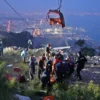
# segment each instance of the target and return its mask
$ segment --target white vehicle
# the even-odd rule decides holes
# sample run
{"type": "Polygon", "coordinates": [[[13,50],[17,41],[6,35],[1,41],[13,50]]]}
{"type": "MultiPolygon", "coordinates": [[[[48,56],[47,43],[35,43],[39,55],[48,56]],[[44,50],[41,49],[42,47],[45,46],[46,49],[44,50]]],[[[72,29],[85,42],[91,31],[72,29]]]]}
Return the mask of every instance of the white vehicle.
{"type": "Polygon", "coordinates": [[[57,50],[69,49],[72,47],[70,46],[67,46],[63,47],[56,47],[52,49],[57,50]]]}

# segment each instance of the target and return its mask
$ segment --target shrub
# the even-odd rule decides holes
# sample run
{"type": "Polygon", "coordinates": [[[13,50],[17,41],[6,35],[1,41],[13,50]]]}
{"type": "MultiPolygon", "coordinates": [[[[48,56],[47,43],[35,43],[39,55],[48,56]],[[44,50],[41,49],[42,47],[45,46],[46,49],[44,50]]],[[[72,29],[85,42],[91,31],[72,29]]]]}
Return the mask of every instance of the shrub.
{"type": "Polygon", "coordinates": [[[5,63],[3,62],[1,62],[0,65],[0,100],[16,100],[14,99],[13,98],[13,91],[11,90],[10,89],[8,84],[6,80],[3,78],[4,68],[5,63]]]}
{"type": "Polygon", "coordinates": [[[95,49],[93,48],[84,47],[80,49],[82,50],[80,51],[82,51],[84,55],[93,56],[95,55],[95,49]]]}
{"type": "Polygon", "coordinates": [[[80,39],[76,41],[75,44],[81,47],[85,44],[85,40],[82,40],[80,39]]]}
{"type": "Polygon", "coordinates": [[[86,85],[77,85],[79,84],[73,85],[69,85],[67,89],[67,90],[62,89],[62,90],[58,88],[57,90],[53,92],[53,96],[54,94],[56,98],[56,100],[100,100],[100,89],[99,85],[95,85],[92,80],[91,82],[90,80],[90,83],[86,85]]]}

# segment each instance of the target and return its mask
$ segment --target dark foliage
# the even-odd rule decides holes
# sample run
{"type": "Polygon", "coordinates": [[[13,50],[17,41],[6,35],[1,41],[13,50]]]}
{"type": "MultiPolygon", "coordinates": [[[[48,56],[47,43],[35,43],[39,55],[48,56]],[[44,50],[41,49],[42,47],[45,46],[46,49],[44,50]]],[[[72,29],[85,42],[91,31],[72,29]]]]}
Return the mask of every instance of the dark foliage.
{"type": "Polygon", "coordinates": [[[82,50],[80,51],[82,51],[84,55],[94,56],[95,54],[95,49],[93,48],[84,47],[80,49],[82,50]]]}
{"type": "Polygon", "coordinates": [[[78,39],[80,40],[77,40],[75,44],[81,47],[85,44],[85,40],[78,39]]]}
{"type": "Polygon", "coordinates": [[[29,32],[25,31],[25,32],[18,33],[14,33],[10,32],[11,33],[4,32],[0,32],[0,37],[2,40],[5,48],[6,47],[13,46],[22,47],[26,47],[24,48],[28,47],[28,43],[27,43],[29,39],[33,39],[33,37],[29,32]]]}

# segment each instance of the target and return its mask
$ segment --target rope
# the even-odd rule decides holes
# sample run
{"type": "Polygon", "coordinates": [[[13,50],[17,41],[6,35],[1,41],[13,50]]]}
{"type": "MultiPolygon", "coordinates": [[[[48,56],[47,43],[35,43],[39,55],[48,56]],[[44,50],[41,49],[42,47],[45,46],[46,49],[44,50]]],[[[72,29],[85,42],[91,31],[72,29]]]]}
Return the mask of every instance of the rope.
{"type": "Polygon", "coordinates": [[[60,4],[60,0],[58,0],[58,7],[60,4]]]}
{"type": "Polygon", "coordinates": [[[58,0],[58,6],[59,4],[58,10],[60,10],[62,4],[62,0],[58,0]]]}
{"type": "Polygon", "coordinates": [[[4,0],[7,5],[20,17],[27,25],[29,25],[25,20],[14,8],[5,0],[4,0]]]}

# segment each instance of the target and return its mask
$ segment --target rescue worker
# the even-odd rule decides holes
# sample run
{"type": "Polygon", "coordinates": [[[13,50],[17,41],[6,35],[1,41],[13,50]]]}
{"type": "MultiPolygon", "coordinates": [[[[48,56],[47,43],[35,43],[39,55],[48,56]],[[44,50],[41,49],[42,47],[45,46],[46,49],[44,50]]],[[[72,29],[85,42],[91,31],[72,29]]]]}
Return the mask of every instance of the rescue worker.
{"type": "Polygon", "coordinates": [[[24,63],[26,63],[27,53],[28,55],[28,49],[27,48],[25,49],[21,52],[21,56],[24,63]]]}
{"type": "Polygon", "coordinates": [[[35,69],[36,57],[32,55],[34,54],[32,54],[29,61],[29,73],[30,79],[34,79],[35,69]]]}
{"type": "Polygon", "coordinates": [[[50,74],[52,71],[52,66],[53,62],[52,59],[50,59],[47,61],[46,68],[48,68],[50,70],[50,74]]]}
{"type": "Polygon", "coordinates": [[[50,71],[47,67],[42,74],[42,79],[41,77],[42,85],[42,89],[43,89],[47,86],[48,86],[49,83],[50,85],[50,71]]]}
{"type": "Polygon", "coordinates": [[[56,73],[55,72],[55,66],[58,62],[59,63],[63,61],[57,57],[59,56],[55,56],[54,61],[53,59],[52,70],[52,74],[56,73]]]}
{"type": "Polygon", "coordinates": [[[51,51],[51,45],[49,43],[46,48],[46,56],[49,61],[49,59],[51,51]]]}
{"type": "Polygon", "coordinates": [[[38,72],[38,77],[40,80],[40,76],[44,69],[44,62],[42,58],[42,56],[39,61],[39,65],[38,72]]]}
{"type": "Polygon", "coordinates": [[[29,39],[28,42],[28,49],[32,49],[33,48],[33,44],[31,39],[29,39]]]}
{"type": "Polygon", "coordinates": [[[76,76],[80,79],[78,80],[82,80],[81,74],[80,73],[83,68],[84,68],[85,64],[87,61],[86,57],[84,55],[83,56],[81,52],[78,52],[78,60],[76,61],[77,67],[77,72],[76,76]]]}
{"type": "Polygon", "coordinates": [[[65,61],[66,61],[68,65],[70,70],[69,71],[68,75],[70,76],[74,71],[75,64],[72,58],[68,56],[65,61]]]}
{"type": "Polygon", "coordinates": [[[45,63],[46,59],[45,54],[44,52],[42,56],[43,63],[43,67],[45,67],[45,63]]]}
{"type": "Polygon", "coordinates": [[[64,60],[64,58],[62,54],[62,51],[60,50],[58,50],[58,54],[55,56],[60,60],[64,60]]]}

